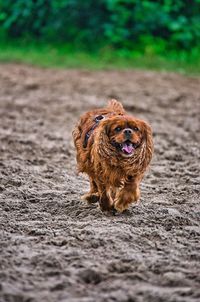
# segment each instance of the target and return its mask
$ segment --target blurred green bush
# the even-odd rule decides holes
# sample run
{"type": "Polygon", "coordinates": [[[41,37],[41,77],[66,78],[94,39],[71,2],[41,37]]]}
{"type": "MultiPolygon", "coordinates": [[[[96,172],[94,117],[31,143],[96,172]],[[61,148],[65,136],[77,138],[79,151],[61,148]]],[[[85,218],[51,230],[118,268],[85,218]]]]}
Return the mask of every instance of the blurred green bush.
{"type": "MultiPolygon", "coordinates": [[[[14,0],[0,0],[0,25],[1,29],[8,37],[15,38],[27,38],[40,39],[47,42],[62,42],[84,47],[88,49],[94,49],[108,44],[114,48],[133,49],[136,45],[153,46],[156,38],[161,49],[171,48],[188,50],[199,45],[200,39],[200,0],[103,0],[14,0]]],[[[147,47],[147,52],[152,50],[147,47]]]]}

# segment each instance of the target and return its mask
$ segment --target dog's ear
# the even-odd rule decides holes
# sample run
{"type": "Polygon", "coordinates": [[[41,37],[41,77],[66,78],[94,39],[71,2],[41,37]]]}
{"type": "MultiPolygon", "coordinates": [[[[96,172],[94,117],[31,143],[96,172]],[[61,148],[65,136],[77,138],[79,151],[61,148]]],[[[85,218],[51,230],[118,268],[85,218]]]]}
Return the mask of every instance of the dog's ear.
{"type": "Polygon", "coordinates": [[[101,128],[100,132],[102,132],[102,134],[106,135],[108,138],[110,131],[110,124],[108,120],[109,119],[104,119],[100,124],[100,130],[101,128]]]}
{"type": "Polygon", "coordinates": [[[101,154],[103,157],[107,156],[106,154],[109,144],[109,128],[110,130],[109,124],[107,120],[105,120],[101,122],[100,121],[99,125],[96,130],[95,133],[94,141],[93,146],[93,150],[95,150],[95,154],[101,154]]]}
{"type": "Polygon", "coordinates": [[[146,151],[146,160],[148,165],[152,157],[153,153],[153,149],[154,149],[153,145],[152,130],[150,126],[145,122],[142,122],[143,135],[144,141],[145,139],[146,151]]]}
{"type": "Polygon", "coordinates": [[[110,124],[108,120],[104,120],[101,124],[100,122],[99,129],[99,137],[101,138],[101,142],[105,144],[108,143],[109,139],[110,129],[110,124]]]}
{"type": "Polygon", "coordinates": [[[110,128],[108,124],[105,124],[104,129],[105,134],[108,136],[109,136],[110,128]]]}

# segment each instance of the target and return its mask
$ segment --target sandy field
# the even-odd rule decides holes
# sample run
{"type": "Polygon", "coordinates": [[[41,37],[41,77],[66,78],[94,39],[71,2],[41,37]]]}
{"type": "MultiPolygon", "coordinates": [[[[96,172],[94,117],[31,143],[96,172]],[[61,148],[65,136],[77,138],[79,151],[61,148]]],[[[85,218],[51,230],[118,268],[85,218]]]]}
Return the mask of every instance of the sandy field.
{"type": "Polygon", "coordinates": [[[1,64],[0,69],[0,302],[7,302],[133,302],[175,302],[200,302],[200,179],[200,78],[189,78],[179,75],[146,71],[96,71],[39,69],[29,66],[13,64],[1,64]],[[152,125],[154,136],[155,152],[151,167],[141,185],[141,203],[122,214],[115,215],[101,212],[97,204],[87,205],[80,198],[89,188],[87,177],[83,175],[76,175],[75,151],[72,140],[71,132],[80,114],[92,108],[104,106],[111,96],[121,101],[128,112],[147,121],[152,125]]]}

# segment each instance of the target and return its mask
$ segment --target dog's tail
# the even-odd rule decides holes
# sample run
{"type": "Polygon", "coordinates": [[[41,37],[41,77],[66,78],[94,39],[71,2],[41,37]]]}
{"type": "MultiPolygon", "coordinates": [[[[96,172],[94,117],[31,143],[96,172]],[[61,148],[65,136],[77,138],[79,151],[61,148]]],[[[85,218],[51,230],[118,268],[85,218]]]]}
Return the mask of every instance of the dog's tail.
{"type": "Polygon", "coordinates": [[[116,100],[114,99],[110,99],[112,100],[109,100],[107,108],[110,110],[112,110],[112,111],[117,113],[115,114],[124,115],[125,113],[125,111],[122,104],[116,100]]]}

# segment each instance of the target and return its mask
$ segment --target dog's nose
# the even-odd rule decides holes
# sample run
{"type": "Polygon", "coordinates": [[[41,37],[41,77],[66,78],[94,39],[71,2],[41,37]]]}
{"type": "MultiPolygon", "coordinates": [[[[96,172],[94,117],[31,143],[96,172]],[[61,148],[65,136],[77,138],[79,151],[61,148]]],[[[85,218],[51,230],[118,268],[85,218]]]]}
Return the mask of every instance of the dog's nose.
{"type": "Polygon", "coordinates": [[[132,129],[128,128],[126,128],[125,130],[124,128],[124,133],[126,136],[130,136],[132,133],[133,132],[132,129]]]}

